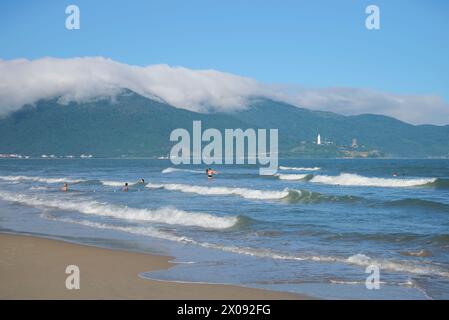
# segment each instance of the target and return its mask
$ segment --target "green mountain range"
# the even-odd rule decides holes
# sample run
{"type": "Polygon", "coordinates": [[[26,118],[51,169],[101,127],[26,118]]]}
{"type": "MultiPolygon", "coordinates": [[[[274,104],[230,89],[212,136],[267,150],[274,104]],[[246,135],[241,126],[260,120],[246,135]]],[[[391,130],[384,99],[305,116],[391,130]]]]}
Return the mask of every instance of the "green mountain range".
{"type": "Polygon", "coordinates": [[[156,156],[167,155],[174,142],[169,141],[170,132],[176,128],[184,128],[191,131],[193,120],[202,120],[203,129],[216,128],[220,130],[227,128],[279,128],[279,147],[281,156],[310,157],[371,156],[400,157],[449,157],[449,126],[419,125],[411,125],[390,117],[369,114],[354,116],[344,116],[329,112],[312,111],[276,101],[264,99],[253,99],[246,110],[230,113],[220,113],[204,114],[177,108],[165,103],[144,97],[127,90],[113,100],[105,99],[87,103],[71,103],[67,105],[59,105],[57,98],[39,101],[33,106],[29,105],[0,119],[0,154],[13,153],[34,156],[45,154],[66,155],[93,154],[98,157],[135,156],[156,156]],[[314,143],[319,133],[324,145],[318,145],[314,143]],[[357,142],[358,147],[351,147],[354,138],[357,142]]]}

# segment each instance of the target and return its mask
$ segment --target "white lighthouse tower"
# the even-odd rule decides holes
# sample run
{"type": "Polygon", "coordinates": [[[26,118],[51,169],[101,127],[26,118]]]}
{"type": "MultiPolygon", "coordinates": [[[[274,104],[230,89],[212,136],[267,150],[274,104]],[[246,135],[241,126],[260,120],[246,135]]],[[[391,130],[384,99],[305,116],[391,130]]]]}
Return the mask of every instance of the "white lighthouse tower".
{"type": "Polygon", "coordinates": [[[317,145],[321,145],[321,138],[320,134],[318,134],[317,139],[317,145]]]}

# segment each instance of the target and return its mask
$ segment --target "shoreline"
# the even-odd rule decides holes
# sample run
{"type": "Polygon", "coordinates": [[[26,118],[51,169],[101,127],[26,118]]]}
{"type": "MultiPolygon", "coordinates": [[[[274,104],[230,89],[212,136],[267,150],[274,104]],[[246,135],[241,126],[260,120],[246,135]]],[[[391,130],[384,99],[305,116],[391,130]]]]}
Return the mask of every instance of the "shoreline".
{"type": "Polygon", "coordinates": [[[153,280],[141,277],[140,273],[173,267],[176,263],[171,263],[172,257],[167,256],[104,248],[94,246],[77,244],[60,240],[0,232],[0,299],[149,299],[153,300],[178,299],[191,300],[195,299],[214,300],[220,299],[233,300],[247,299],[270,300],[292,300],[314,299],[304,295],[224,284],[208,284],[189,282],[175,282],[159,280],[153,280]],[[67,265],[78,265],[80,272],[80,289],[68,290],[65,285],[67,279],[70,275],[65,273],[67,265]]]}

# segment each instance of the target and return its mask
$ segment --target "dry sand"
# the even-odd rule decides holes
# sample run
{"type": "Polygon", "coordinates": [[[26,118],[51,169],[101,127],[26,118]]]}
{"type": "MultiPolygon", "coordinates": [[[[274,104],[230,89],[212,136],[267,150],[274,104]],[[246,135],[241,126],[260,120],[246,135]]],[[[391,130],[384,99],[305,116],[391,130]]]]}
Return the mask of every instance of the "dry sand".
{"type": "Polygon", "coordinates": [[[309,297],[293,294],[248,288],[230,285],[181,283],[149,280],[140,277],[138,273],[171,267],[170,257],[116,250],[106,249],[28,236],[0,234],[0,299],[235,299],[305,299],[309,297]],[[78,265],[80,272],[80,290],[68,290],[65,285],[68,276],[65,272],[67,265],[78,265]]]}

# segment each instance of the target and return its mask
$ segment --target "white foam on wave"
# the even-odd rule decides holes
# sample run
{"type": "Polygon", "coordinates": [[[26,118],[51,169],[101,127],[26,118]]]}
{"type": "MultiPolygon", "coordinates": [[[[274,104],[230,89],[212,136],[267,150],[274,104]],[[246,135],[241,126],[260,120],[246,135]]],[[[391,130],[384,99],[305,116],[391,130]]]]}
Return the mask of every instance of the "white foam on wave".
{"type": "Polygon", "coordinates": [[[162,173],[166,174],[167,173],[180,172],[197,173],[195,174],[201,173],[205,173],[205,171],[198,170],[184,169],[170,167],[163,170],[162,169],[162,173]]]}
{"type": "Polygon", "coordinates": [[[31,176],[0,176],[1,180],[17,182],[24,181],[29,181],[45,183],[51,184],[58,183],[77,183],[85,181],[85,180],[80,179],[62,178],[50,178],[31,176]]]}
{"type": "MultiPolygon", "coordinates": [[[[358,281],[342,280],[338,280],[330,279],[329,282],[333,284],[351,285],[365,285],[366,281],[358,281]]],[[[379,284],[383,284],[384,285],[388,284],[387,282],[379,281],[379,284]]],[[[406,285],[405,283],[402,285],[406,285]]]]}
{"type": "Polygon", "coordinates": [[[149,227],[136,227],[119,226],[88,221],[85,220],[79,221],[67,218],[54,218],[44,213],[43,217],[66,222],[75,223],[97,228],[117,230],[134,234],[143,235],[173,241],[200,246],[205,248],[218,250],[242,255],[279,260],[308,261],[326,263],[340,263],[366,267],[372,265],[376,265],[381,269],[403,273],[408,273],[422,275],[437,275],[442,277],[449,278],[449,272],[436,266],[424,265],[407,261],[396,261],[385,259],[374,259],[362,254],[353,255],[347,258],[332,256],[308,255],[295,255],[277,252],[271,250],[273,249],[230,246],[198,241],[182,236],[178,236],[149,227]]]}
{"type": "Polygon", "coordinates": [[[310,182],[326,184],[334,185],[351,186],[361,186],[384,187],[407,187],[420,186],[435,182],[436,178],[414,178],[410,179],[394,178],[386,178],[368,177],[357,175],[358,174],[341,173],[340,175],[336,176],[318,175],[313,177],[310,182]]]}
{"type": "MultiPolygon", "coordinates": [[[[99,181],[104,185],[106,186],[117,187],[122,187],[124,186],[126,181],[118,181],[104,180],[99,181]]],[[[131,186],[137,184],[135,183],[128,183],[128,186],[131,186]]]]}
{"type": "Polygon", "coordinates": [[[81,200],[73,201],[62,199],[40,198],[23,194],[17,194],[6,192],[0,192],[0,198],[7,201],[15,202],[31,206],[57,209],[70,211],[74,211],[90,215],[105,216],[122,219],[131,220],[147,221],[159,223],[189,226],[194,226],[212,229],[223,229],[232,227],[238,222],[238,218],[234,216],[222,217],[200,212],[196,213],[180,210],[173,207],[164,207],[156,209],[149,209],[133,208],[125,206],[121,206],[89,200],[81,200]]]}
{"type": "Polygon", "coordinates": [[[443,270],[441,268],[428,265],[424,265],[417,263],[413,263],[405,261],[396,261],[385,259],[375,259],[370,257],[363,254],[356,254],[346,259],[345,262],[356,265],[364,267],[371,265],[377,265],[380,269],[384,269],[392,271],[401,272],[424,275],[438,275],[444,277],[449,278],[449,271],[443,270]]]}
{"type": "Polygon", "coordinates": [[[317,171],[321,169],[320,167],[293,167],[283,166],[279,166],[279,169],[282,170],[302,171],[317,171]]]}
{"type": "Polygon", "coordinates": [[[102,180],[101,183],[102,184],[106,186],[117,187],[119,187],[124,186],[125,182],[115,181],[102,180]]]}
{"type": "Polygon", "coordinates": [[[45,191],[50,189],[49,187],[39,186],[33,186],[29,188],[29,190],[36,191],[40,191],[45,190],[45,191]]]}
{"type": "Polygon", "coordinates": [[[309,176],[309,174],[275,174],[275,176],[282,180],[302,180],[309,176]]]}
{"type": "Polygon", "coordinates": [[[328,263],[341,263],[355,265],[365,267],[372,265],[377,265],[381,269],[403,273],[407,273],[423,275],[436,275],[449,278],[449,272],[438,267],[403,261],[396,261],[384,259],[374,259],[362,254],[357,254],[347,258],[331,256],[307,255],[293,255],[275,252],[270,249],[258,249],[245,247],[229,246],[223,246],[215,244],[205,243],[197,243],[201,246],[244,255],[282,260],[310,261],[328,263]]]}
{"type": "Polygon", "coordinates": [[[403,273],[407,273],[423,275],[436,275],[449,278],[449,272],[436,266],[424,265],[416,263],[403,261],[398,261],[383,259],[374,259],[362,254],[357,254],[347,258],[332,256],[308,255],[294,255],[276,252],[270,249],[262,248],[256,248],[232,246],[226,246],[204,242],[199,242],[189,239],[184,239],[188,242],[204,247],[239,254],[263,258],[269,258],[279,260],[309,261],[327,263],[341,263],[355,265],[365,267],[372,265],[377,265],[381,269],[403,273]]]}
{"type": "Polygon", "coordinates": [[[69,223],[77,224],[95,228],[113,230],[125,232],[140,235],[148,236],[161,239],[179,242],[183,242],[184,237],[180,237],[171,234],[167,232],[164,232],[152,227],[122,226],[100,223],[87,220],[76,220],[69,218],[59,218],[52,216],[47,213],[42,213],[40,217],[50,220],[69,223]]]}
{"type": "Polygon", "coordinates": [[[285,189],[281,191],[261,190],[233,187],[211,187],[194,185],[180,184],[160,184],[148,183],[145,187],[154,189],[161,188],[172,191],[178,191],[188,193],[194,193],[204,195],[236,195],[248,199],[271,200],[286,198],[289,194],[289,190],[285,189]]]}

